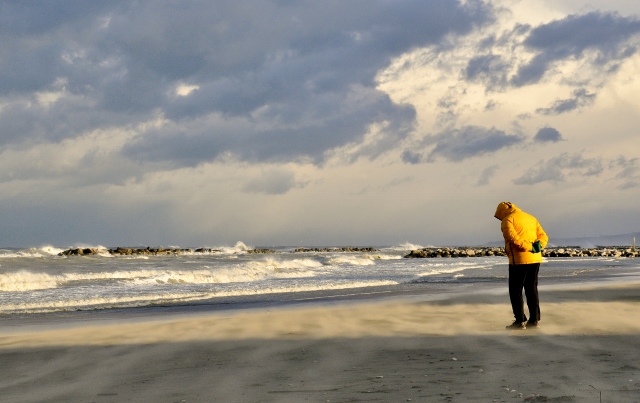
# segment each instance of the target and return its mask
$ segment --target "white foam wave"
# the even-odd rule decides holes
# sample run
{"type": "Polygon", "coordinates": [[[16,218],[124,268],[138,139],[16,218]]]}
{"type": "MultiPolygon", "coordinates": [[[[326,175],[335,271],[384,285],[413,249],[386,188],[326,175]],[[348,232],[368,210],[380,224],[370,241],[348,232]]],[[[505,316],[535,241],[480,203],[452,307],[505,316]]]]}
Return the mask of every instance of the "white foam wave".
{"type": "Polygon", "coordinates": [[[46,246],[42,246],[36,249],[42,253],[42,254],[51,256],[55,256],[64,251],[62,250],[64,249],[59,248],[49,245],[44,245],[46,246]]]}
{"type": "Polygon", "coordinates": [[[374,260],[400,260],[404,258],[400,255],[392,255],[384,254],[381,254],[377,255],[366,255],[370,258],[374,260]]]}
{"type": "Polygon", "coordinates": [[[328,265],[346,265],[363,266],[374,265],[375,263],[371,256],[337,256],[329,258],[324,262],[328,265]]]}
{"type": "Polygon", "coordinates": [[[127,281],[131,284],[174,284],[178,283],[197,284],[204,284],[250,282],[273,278],[311,277],[315,274],[305,269],[320,266],[320,263],[311,261],[296,261],[280,262],[269,258],[263,261],[252,261],[226,268],[212,269],[182,270],[162,270],[152,269],[148,270],[120,271],[108,273],[77,274],[66,276],[69,281],[80,280],[110,279],[127,281]]]}
{"type": "Polygon", "coordinates": [[[46,246],[29,248],[23,249],[6,249],[0,250],[0,258],[40,258],[53,256],[57,255],[64,250],[62,249],[51,246],[47,245],[46,246]]]}
{"type": "Polygon", "coordinates": [[[223,246],[215,248],[216,249],[220,250],[222,253],[227,254],[234,254],[243,253],[249,250],[253,249],[254,248],[248,246],[244,243],[240,241],[238,241],[235,245],[231,247],[227,246],[223,246]]]}
{"type": "Polygon", "coordinates": [[[58,285],[56,276],[43,273],[34,273],[22,270],[17,272],[0,274],[0,291],[11,292],[30,291],[54,288],[58,285]]]}
{"type": "Polygon", "coordinates": [[[439,267],[460,267],[464,269],[472,269],[476,268],[483,269],[488,269],[492,267],[494,263],[489,261],[484,261],[480,258],[472,258],[468,259],[424,259],[426,260],[423,264],[424,267],[434,268],[439,267]]]}
{"type": "Polygon", "coordinates": [[[469,269],[466,267],[453,267],[451,268],[436,269],[434,268],[427,272],[423,272],[418,274],[418,276],[423,277],[436,275],[443,274],[450,274],[455,273],[469,269]]]}
{"type": "Polygon", "coordinates": [[[268,279],[283,278],[313,277],[314,273],[308,271],[293,269],[294,270],[261,264],[250,264],[246,265],[241,265],[237,268],[227,268],[215,270],[175,271],[163,271],[155,270],[137,271],[132,275],[119,278],[133,285],[174,284],[217,284],[240,283],[249,283],[268,279]]]}
{"type": "Polygon", "coordinates": [[[267,259],[251,262],[251,263],[265,266],[273,269],[277,271],[279,270],[294,269],[302,269],[315,268],[322,267],[322,263],[317,260],[311,259],[302,259],[282,260],[277,260],[273,258],[265,258],[267,259]]]}
{"type": "Polygon", "coordinates": [[[344,283],[297,286],[272,287],[255,289],[244,289],[208,292],[195,294],[191,293],[174,293],[162,295],[130,296],[118,296],[87,298],[81,298],[73,300],[44,301],[0,304],[0,313],[5,314],[30,313],[41,313],[63,311],[96,310],[150,306],[161,304],[177,304],[208,300],[214,298],[297,292],[304,292],[324,290],[334,290],[393,285],[399,284],[393,281],[362,281],[344,283]]]}
{"type": "Polygon", "coordinates": [[[7,259],[12,258],[25,257],[24,254],[19,253],[21,252],[7,250],[4,250],[0,251],[0,258],[7,259]]]}
{"type": "Polygon", "coordinates": [[[423,246],[407,242],[391,247],[388,249],[395,251],[407,251],[425,248],[423,246]]]}
{"type": "Polygon", "coordinates": [[[231,266],[217,269],[173,270],[149,269],[107,271],[103,272],[77,272],[55,275],[25,271],[12,272],[0,274],[0,291],[11,292],[16,292],[49,289],[76,283],[112,280],[121,282],[126,285],[173,284],[183,283],[188,284],[205,284],[251,282],[269,279],[312,277],[316,275],[315,269],[324,267],[318,260],[309,259],[279,260],[268,258],[263,260],[245,262],[231,266]]]}

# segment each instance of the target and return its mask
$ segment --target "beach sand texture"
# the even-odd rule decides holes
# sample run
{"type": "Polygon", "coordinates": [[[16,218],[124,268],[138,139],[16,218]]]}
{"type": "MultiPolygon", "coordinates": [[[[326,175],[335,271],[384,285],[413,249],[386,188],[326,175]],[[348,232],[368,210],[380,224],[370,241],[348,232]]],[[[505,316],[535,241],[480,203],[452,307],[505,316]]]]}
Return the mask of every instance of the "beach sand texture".
{"type": "Polygon", "coordinates": [[[511,315],[507,295],[476,295],[435,302],[399,300],[212,313],[133,322],[77,324],[57,329],[13,330],[0,333],[0,400],[8,402],[435,402],[640,402],[640,285],[604,286],[589,289],[541,290],[543,320],[538,330],[505,331],[511,315]]]}

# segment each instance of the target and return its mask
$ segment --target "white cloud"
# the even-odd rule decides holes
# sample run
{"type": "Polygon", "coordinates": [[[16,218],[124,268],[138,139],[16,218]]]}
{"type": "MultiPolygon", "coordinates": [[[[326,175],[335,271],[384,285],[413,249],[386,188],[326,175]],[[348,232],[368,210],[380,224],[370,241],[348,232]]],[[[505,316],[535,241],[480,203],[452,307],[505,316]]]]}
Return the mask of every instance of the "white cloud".
{"type": "Polygon", "coordinates": [[[187,96],[192,92],[195,90],[199,89],[200,87],[199,85],[195,85],[179,84],[176,89],[175,93],[180,96],[187,96]]]}
{"type": "Polygon", "coordinates": [[[296,181],[294,172],[290,170],[286,170],[281,168],[271,168],[262,171],[259,175],[248,180],[243,187],[243,191],[250,193],[261,193],[275,195],[284,194],[295,188],[306,186],[302,183],[296,181]]]}

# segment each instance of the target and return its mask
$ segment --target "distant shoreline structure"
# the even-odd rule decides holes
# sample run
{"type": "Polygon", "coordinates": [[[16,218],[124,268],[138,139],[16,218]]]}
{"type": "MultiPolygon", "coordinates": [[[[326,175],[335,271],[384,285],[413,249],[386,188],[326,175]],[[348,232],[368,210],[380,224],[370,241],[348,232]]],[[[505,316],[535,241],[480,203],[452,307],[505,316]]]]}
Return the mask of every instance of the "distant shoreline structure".
{"type": "MultiPolygon", "coordinates": [[[[550,239],[547,248],[555,247],[558,248],[562,247],[567,248],[581,248],[585,249],[590,248],[617,247],[615,248],[628,247],[636,247],[636,240],[640,241],[640,232],[633,233],[603,236],[565,238],[556,238],[550,239]]],[[[491,242],[481,245],[482,247],[499,246],[505,245],[503,240],[496,240],[498,241],[491,242]]]]}
{"type": "MultiPolygon", "coordinates": [[[[58,256],[79,256],[102,255],[106,254],[113,255],[169,255],[192,254],[201,254],[222,253],[222,249],[206,248],[165,248],[139,247],[135,248],[123,247],[111,248],[113,249],[103,248],[71,248],[58,253],[58,256]]],[[[326,248],[296,248],[289,253],[329,252],[376,252],[380,250],[373,247],[344,247],[326,248]]],[[[283,253],[273,249],[261,248],[245,249],[243,252],[249,254],[270,254],[283,253]]]]}
{"type": "MultiPolygon", "coordinates": [[[[634,247],[622,246],[613,246],[589,248],[582,248],[578,246],[573,246],[569,247],[552,247],[542,250],[542,257],[625,257],[634,258],[640,256],[640,252],[634,247]]],[[[478,248],[425,248],[413,250],[408,254],[403,257],[407,258],[441,258],[474,257],[506,256],[505,247],[482,247],[478,248]]]]}
{"type": "MultiPolygon", "coordinates": [[[[136,248],[118,247],[113,249],[101,248],[71,248],[58,253],[58,256],[81,256],[104,255],[122,256],[139,255],[153,255],[211,254],[222,253],[220,249],[202,248],[154,248],[148,247],[136,248]]],[[[454,258],[477,257],[506,256],[504,247],[428,247],[412,250],[403,258],[454,258]]],[[[578,245],[568,247],[549,247],[541,253],[545,257],[640,257],[640,252],[635,247],[623,246],[606,246],[590,248],[582,248],[578,245]]],[[[328,248],[296,248],[288,252],[284,252],[266,248],[258,248],[243,250],[247,254],[311,253],[372,253],[379,252],[379,248],[371,247],[344,247],[328,248]]]]}

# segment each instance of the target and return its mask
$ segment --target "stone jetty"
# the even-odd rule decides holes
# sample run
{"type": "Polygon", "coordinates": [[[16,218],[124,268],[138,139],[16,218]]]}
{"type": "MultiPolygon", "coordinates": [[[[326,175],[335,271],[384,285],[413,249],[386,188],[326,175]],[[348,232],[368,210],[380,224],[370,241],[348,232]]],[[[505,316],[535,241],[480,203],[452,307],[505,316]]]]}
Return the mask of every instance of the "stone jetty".
{"type": "MultiPolygon", "coordinates": [[[[58,256],[73,256],[110,255],[118,256],[139,255],[170,255],[193,254],[210,254],[222,252],[217,249],[206,248],[186,249],[181,248],[143,247],[133,248],[127,247],[107,248],[71,248],[59,253],[58,256]]],[[[404,258],[452,258],[498,256],[507,256],[503,247],[429,247],[410,251],[404,258]]],[[[625,246],[614,247],[581,248],[577,247],[548,248],[542,251],[543,257],[640,257],[640,250],[625,246]]],[[[341,253],[365,253],[378,252],[379,249],[371,247],[326,247],[322,248],[297,248],[286,253],[320,253],[324,252],[341,253]]],[[[249,254],[277,254],[283,252],[267,248],[253,248],[243,252],[249,254]]]]}
{"type": "MultiPolygon", "coordinates": [[[[403,257],[408,258],[443,258],[466,257],[507,256],[503,247],[471,247],[451,248],[445,247],[443,248],[425,248],[413,250],[408,254],[403,257]]],[[[548,248],[543,250],[541,254],[545,257],[636,257],[640,256],[640,250],[626,246],[620,247],[607,247],[584,248],[576,247],[548,248]]]]}
{"type": "MultiPolygon", "coordinates": [[[[334,252],[342,252],[346,253],[353,252],[376,252],[380,250],[372,247],[343,247],[329,248],[325,247],[323,248],[296,248],[288,253],[295,253],[334,252]]],[[[258,254],[281,253],[271,249],[253,249],[245,251],[250,254],[258,254]]]]}
{"type": "MultiPolygon", "coordinates": [[[[107,248],[70,248],[59,253],[58,256],[80,256],[103,255],[107,254],[116,256],[141,255],[170,255],[193,254],[209,254],[221,252],[220,250],[207,248],[188,249],[176,248],[162,248],[140,247],[134,248],[127,247],[107,248]]],[[[372,247],[339,247],[337,248],[296,248],[290,253],[327,252],[375,252],[379,250],[372,247]]],[[[243,251],[248,254],[276,254],[281,252],[272,249],[264,248],[256,248],[243,251]]]]}
{"type": "Polygon", "coordinates": [[[364,253],[371,252],[377,252],[378,249],[371,247],[348,247],[328,248],[298,248],[293,251],[293,253],[319,252],[366,252],[364,253]]]}
{"type": "Polygon", "coordinates": [[[113,249],[91,248],[71,248],[59,253],[58,256],[85,256],[105,254],[116,255],[173,255],[199,253],[211,253],[220,252],[220,250],[205,248],[190,249],[174,248],[150,248],[152,247],[140,248],[118,247],[113,249]]]}
{"type": "Polygon", "coordinates": [[[408,254],[403,257],[408,258],[441,258],[464,257],[502,256],[506,256],[504,249],[499,247],[485,248],[479,248],[477,247],[473,248],[469,247],[461,248],[451,248],[445,247],[443,248],[425,248],[413,250],[408,254]]]}

